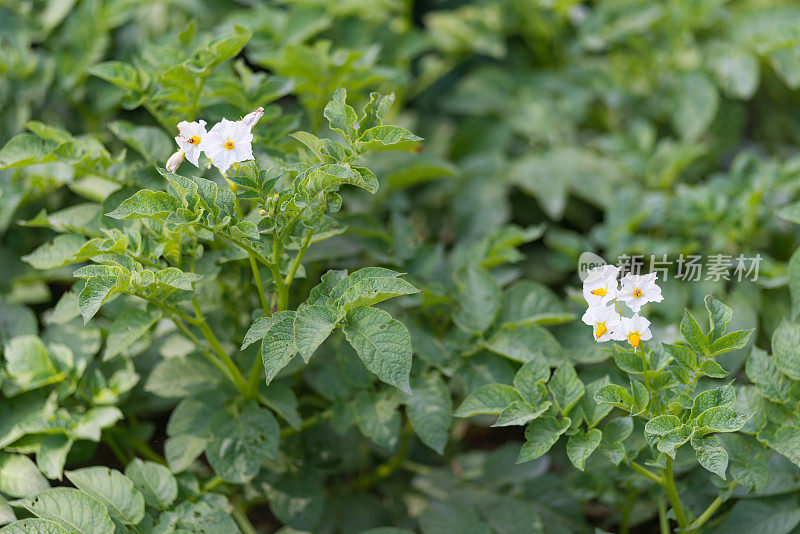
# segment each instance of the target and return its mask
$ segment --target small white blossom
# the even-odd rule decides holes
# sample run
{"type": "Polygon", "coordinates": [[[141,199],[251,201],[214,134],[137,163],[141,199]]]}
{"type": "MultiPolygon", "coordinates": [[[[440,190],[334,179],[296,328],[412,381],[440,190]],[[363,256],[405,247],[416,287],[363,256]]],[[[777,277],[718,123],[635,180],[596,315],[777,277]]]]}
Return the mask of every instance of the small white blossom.
{"type": "Polygon", "coordinates": [[[655,284],[657,273],[652,273],[645,275],[634,275],[629,273],[623,277],[621,284],[621,288],[618,293],[617,298],[625,303],[634,313],[638,313],[641,308],[641,306],[649,302],[661,302],[663,298],[660,287],[655,284]]]}
{"type": "Polygon", "coordinates": [[[201,145],[204,140],[207,133],[205,127],[206,123],[203,119],[199,121],[191,122],[183,121],[177,124],[179,134],[175,139],[179,147],[185,152],[186,158],[194,165],[199,167],[198,160],[201,150],[201,145]]]}
{"type": "Polygon", "coordinates": [[[264,110],[263,107],[259,107],[259,108],[243,117],[241,122],[246,126],[251,129],[253,128],[264,114],[264,110]]]}
{"type": "Polygon", "coordinates": [[[600,304],[589,308],[581,319],[584,323],[593,327],[593,335],[597,342],[605,342],[616,338],[616,333],[619,331],[621,318],[613,306],[607,306],[600,304]]]}
{"type": "Polygon", "coordinates": [[[652,335],[649,329],[650,321],[636,313],[631,318],[621,317],[619,329],[615,333],[615,339],[622,341],[627,340],[634,349],[638,349],[641,341],[645,341],[651,339],[652,335]]]}
{"type": "Polygon", "coordinates": [[[211,128],[203,140],[201,148],[212,163],[223,174],[235,163],[253,159],[252,145],[253,136],[250,132],[250,128],[241,121],[230,121],[224,118],[211,128]]]}
{"type": "Polygon", "coordinates": [[[605,305],[617,297],[617,277],[619,273],[619,268],[612,265],[604,265],[591,269],[588,273],[587,277],[583,283],[583,295],[590,307],[600,304],[605,305]]]}
{"type": "Polygon", "coordinates": [[[176,152],[170,156],[165,165],[165,169],[169,172],[173,172],[174,173],[183,161],[185,157],[185,152],[181,149],[176,152]]]}

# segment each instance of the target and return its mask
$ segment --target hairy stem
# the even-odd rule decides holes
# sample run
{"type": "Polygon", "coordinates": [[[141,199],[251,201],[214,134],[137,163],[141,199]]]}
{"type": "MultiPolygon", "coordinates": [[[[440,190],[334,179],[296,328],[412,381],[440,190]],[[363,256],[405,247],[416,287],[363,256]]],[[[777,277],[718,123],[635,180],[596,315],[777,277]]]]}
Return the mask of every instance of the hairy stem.
{"type": "Polygon", "coordinates": [[[301,246],[290,267],[289,273],[287,275],[284,282],[288,291],[292,284],[297,271],[302,262],[304,256],[314,234],[314,230],[312,229],[307,232],[307,234],[301,246]]]}
{"type": "Polygon", "coordinates": [[[657,500],[660,534],[670,534],[670,529],[669,520],[667,517],[667,510],[665,501],[663,497],[659,497],[657,500]]]}
{"type": "MultiPolygon", "coordinates": [[[[267,302],[260,274],[258,268],[256,257],[252,251],[248,251],[248,255],[249,261],[253,275],[261,306],[266,316],[271,316],[271,311],[267,302]]],[[[243,220],[244,218],[242,209],[238,197],[234,196],[235,209],[238,217],[243,220]]],[[[235,183],[230,187],[235,196],[235,183]]]]}
{"type": "Polygon", "coordinates": [[[620,529],[618,534],[628,534],[629,532],[630,515],[636,499],[638,492],[635,489],[627,494],[625,502],[621,511],[620,529]]]}
{"type": "Polygon", "coordinates": [[[232,512],[233,517],[238,525],[243,534],[258,534],[257,531],[248,518],[243,504],[240,500],[234,503],[232,512]]]}
{"type": "MultiPolygon", "coordinates": [[[[282,429],[280,433],[280,437],[283,438],[297,434],[309,428],[314,426],[333,416],[333,412],[331,408],[322,412],[317,413],[303,420],[298,428],[288,427],[282,429]]],[[[259,396],[259,400],[264,404],[268,406],[271,404],[267,399],[262,396],[259,396]]]]}
{"type": "Polygon", "coordinates": [[[675,486],[673,467],[673,460],[668,454],[666,460],[666,467],[663,471],[662,476],[664,482],[663,485],[679,526],[679,527],[686,528],[689,524],[675,486]]]}
{"type": "Polygon", "coordinates": [[[249,396],[249,389],[239,369],[224,349],[209,326],[196,299],[192,299],[192,304],[195,311],[197,322],[197,326],[214,352],[219,358],[230,373],[237,388],[243,395],[249,396]]]}
{"type": "Polygon", "coordinates": [[[630,463],[630,467],[634,470],[643,475],[655,483],[663,486],[664,482],[662,478],[632,460],[630,463]]]}
{"type": "Polygon", "coordinates": [[[738,485],[738,481],[734,481],[725,492],[717,497],[695,521],[689,525],[686,532],[692,532],[701,528],[714,514],[729,496],[731,491],[738,485]]]}

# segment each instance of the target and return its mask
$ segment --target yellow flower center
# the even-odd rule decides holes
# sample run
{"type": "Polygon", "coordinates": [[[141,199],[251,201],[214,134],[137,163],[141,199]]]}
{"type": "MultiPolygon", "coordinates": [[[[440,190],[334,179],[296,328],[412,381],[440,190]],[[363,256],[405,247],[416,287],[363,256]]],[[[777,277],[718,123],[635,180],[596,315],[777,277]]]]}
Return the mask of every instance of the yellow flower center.
{"type": "Polygon", "coordinates": [[[187,139],[187,143],[194,145],[199,144],[200,142],[200,137],[195,135],[187,139]]]}
{"type": "Polygon", "coordinates": [[[234,148],[234,143],[232,140],[228,140],[223,143],[223,147],[228,150],[230,150],[234,148]]]}
{"type": "Polygon", "coordinates": [[[607,331],[607,328],[605,323],[597,323],[597,326],[595,334],[595,338],[598,339],[604,335],[607,331]]]}
{"type": "Polygon", "coordinates": [[[591,293],[592,294],[596,296],[604,296],[608,293],[607,292],[605,288],[597,288],[599,289],[592,290],[591,293]]]}
{"type": "Polygon", "coordinates": [[[639,298],[643,296],[643,293],[641,289],[637,288],[635,290],[634,288],[633,295],[634,297],[639,298]]]}
{"type": "Polygon", "coordinates": [[[637,330],[636,332],[632,332],[628,334],[627,338],[634,349],[637,349],[640,343],[641,334],[640,336],[640,334],[637,330]]]}

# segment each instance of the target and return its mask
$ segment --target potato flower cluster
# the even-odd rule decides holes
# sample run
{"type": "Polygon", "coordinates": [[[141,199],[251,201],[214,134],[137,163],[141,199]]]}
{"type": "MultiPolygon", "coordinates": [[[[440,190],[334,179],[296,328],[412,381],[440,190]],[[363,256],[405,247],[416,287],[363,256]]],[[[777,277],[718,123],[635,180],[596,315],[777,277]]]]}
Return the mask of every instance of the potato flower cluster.
{"type": "Polygon", "coordinates": [[[176,125],[180,134],[174,138],[180,149],[168,159],[165,168],[170,172],[175,172],[184,159],[188,159],[192,164],[199,167],[198,161],[201,152],[205,154],[211,163],[223,174],[235,163],[254,159],[252,151],[252,129],[264,114],[264,108],[260,107],[238,121],[231,121],[225,118],[206,131],[206,121],[202,120],[192,122],[183,121],[176,125]]]}
{"type": "Polygon", "coordinates": [[[612,265],[604,265],[590,270],[583,284],[583,294],[589,307],[581,320],[586,324],[593,327],[593,336],[598,343],[611,340],[628,341],[635,351],[641,342],[651,339],[652,335],[649,328],[650,320],[639,315],[642,306],[649,302],[661,302],[663,298],[660,287],[656,283],[656,272],[644,275],[626,274],[618,285],[619,268],[612,265]],[[620,300],[634,313],[631,317],[626,317],[622,312],[619,305],[620,300]]]}

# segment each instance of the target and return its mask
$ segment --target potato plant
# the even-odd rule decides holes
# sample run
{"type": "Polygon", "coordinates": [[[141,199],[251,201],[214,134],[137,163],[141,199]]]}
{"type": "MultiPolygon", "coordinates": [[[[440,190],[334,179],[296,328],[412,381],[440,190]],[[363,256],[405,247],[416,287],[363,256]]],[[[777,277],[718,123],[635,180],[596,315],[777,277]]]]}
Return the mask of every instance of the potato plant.
{"type": "Polygon", "coordinates": [[[0,533],[167,533],[476,534],[629,532],[790,533],[800,529],[800,227],[800,170],[795,148],[800,133],[793,113],[800,81],[800,9],[789,0],[708,2],[465,0],[454,2],[384,0],[194,3],[36,0],[0,5],[0,254],[5,276],[0,277],[0,533]],[[586,253],[610,264],[584,270],[586,253]],[[758,261],[743,273],[733,268],[745,256],[758,261]]]}

